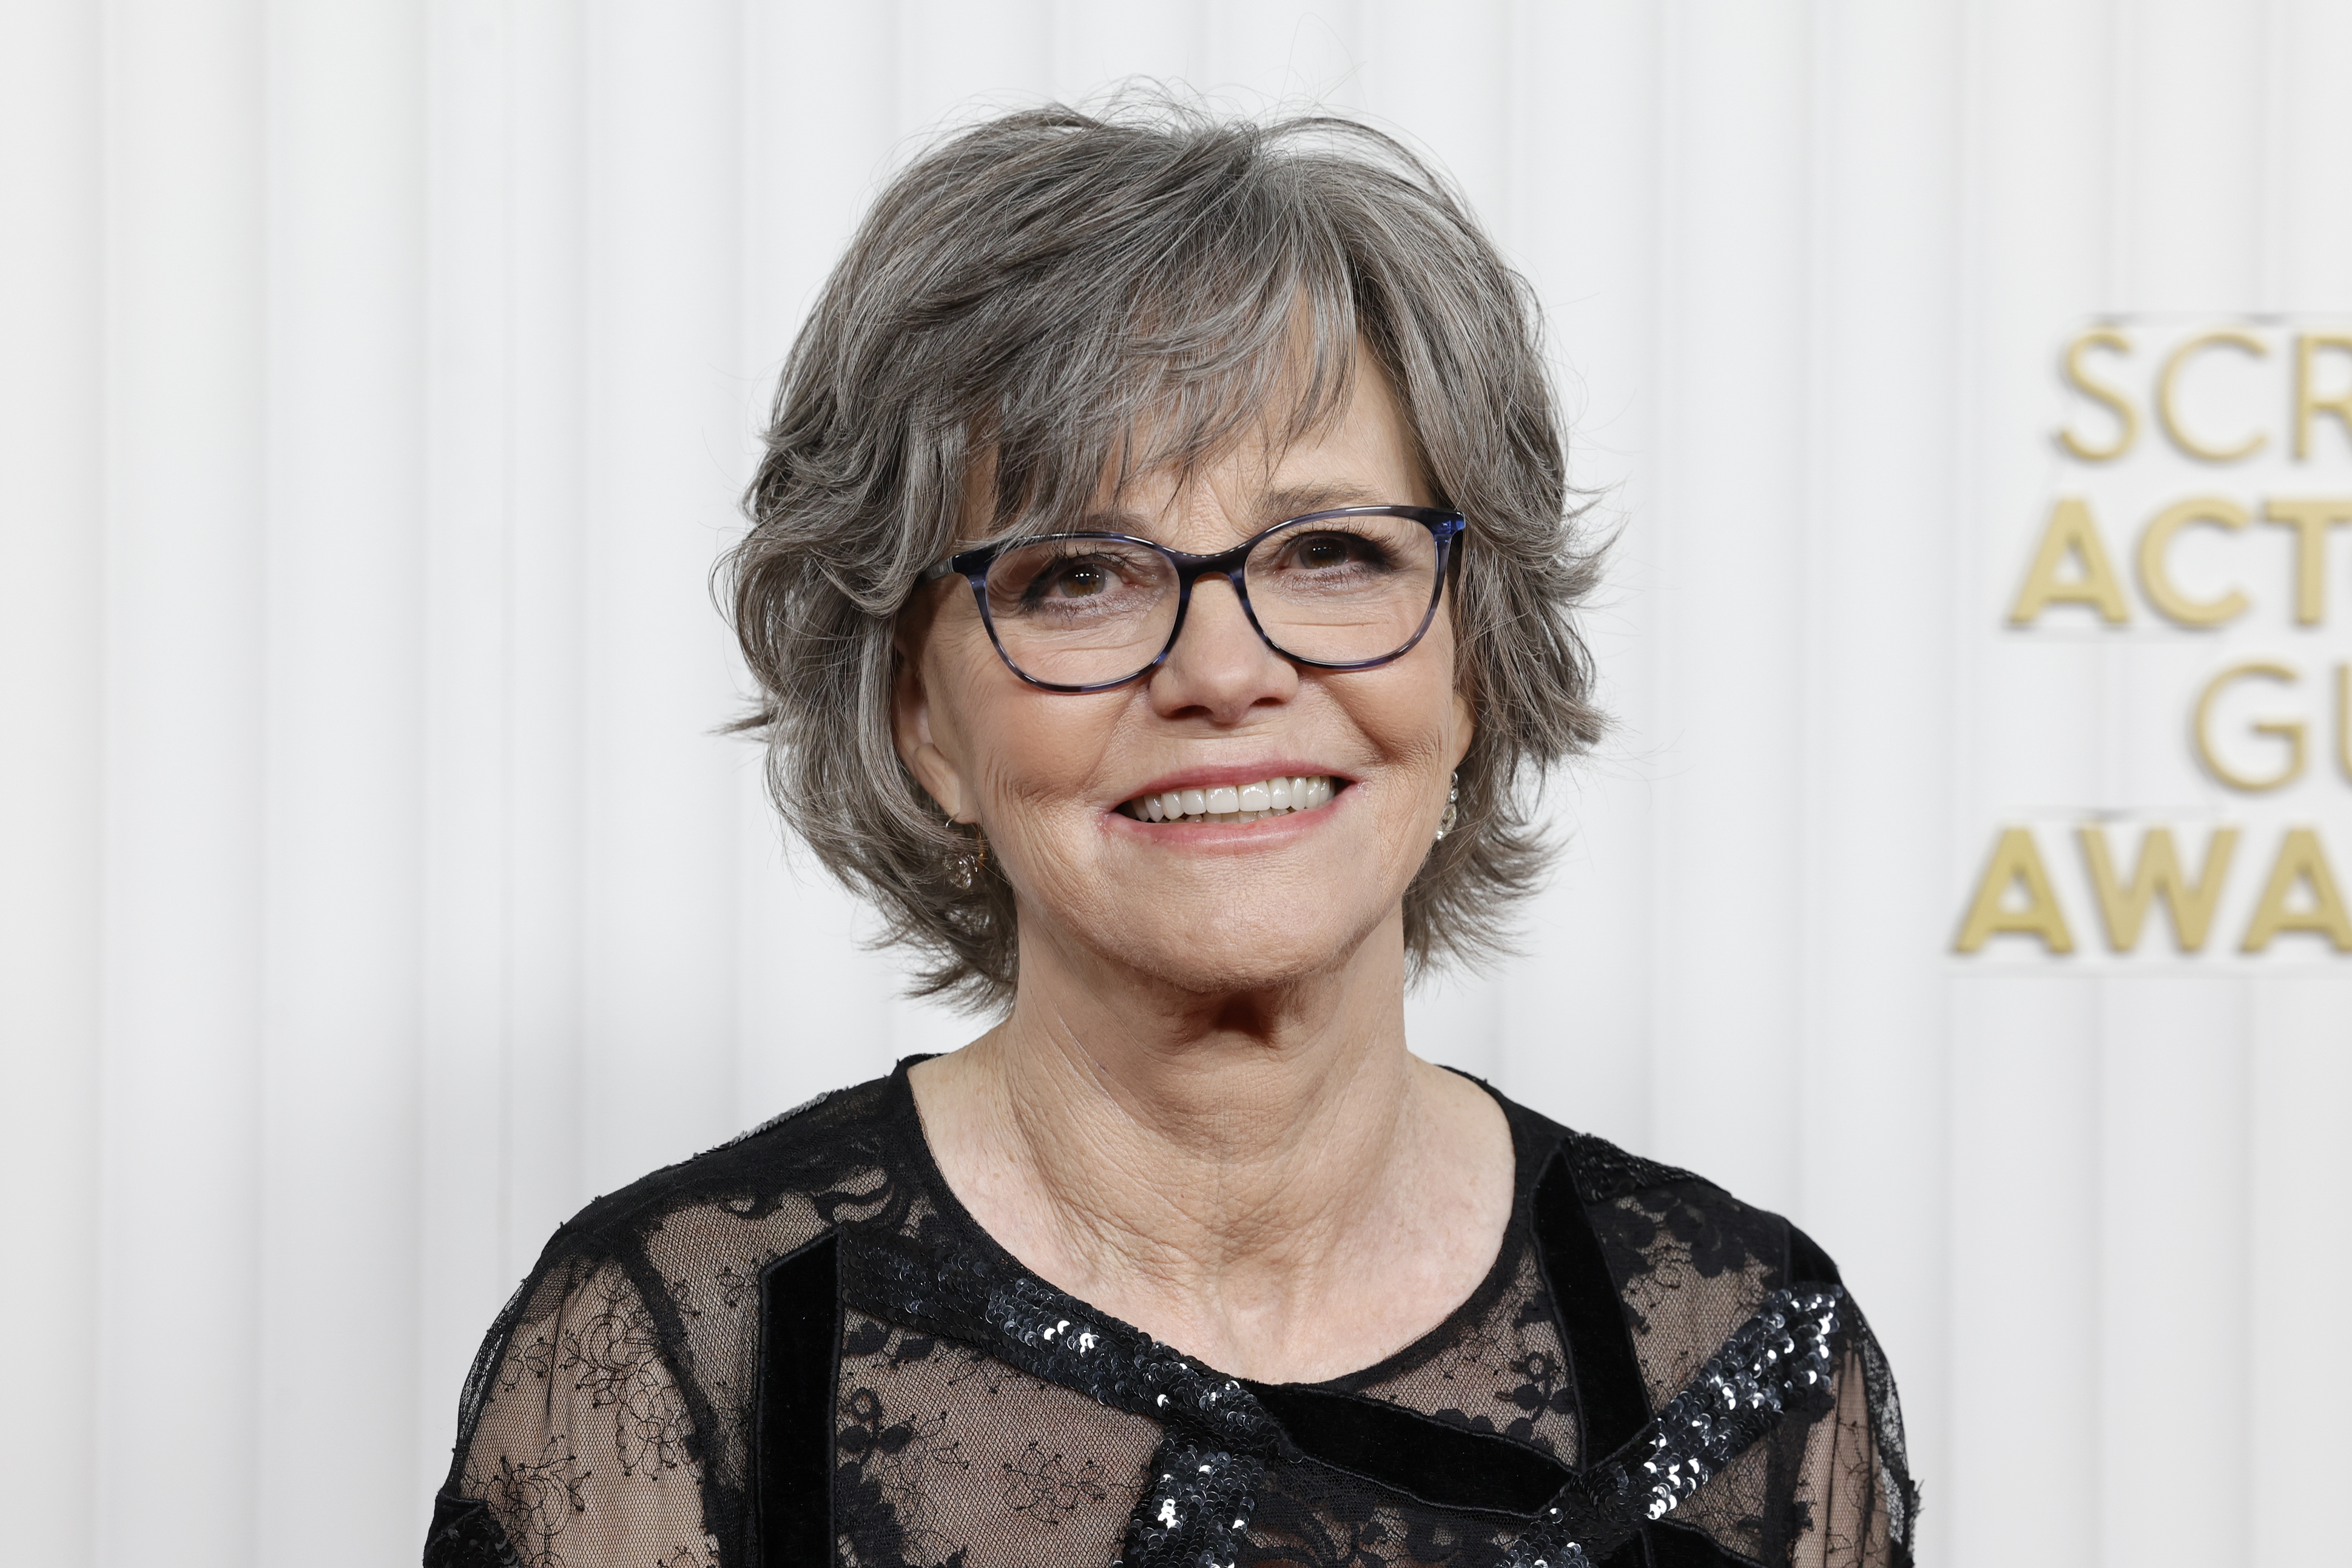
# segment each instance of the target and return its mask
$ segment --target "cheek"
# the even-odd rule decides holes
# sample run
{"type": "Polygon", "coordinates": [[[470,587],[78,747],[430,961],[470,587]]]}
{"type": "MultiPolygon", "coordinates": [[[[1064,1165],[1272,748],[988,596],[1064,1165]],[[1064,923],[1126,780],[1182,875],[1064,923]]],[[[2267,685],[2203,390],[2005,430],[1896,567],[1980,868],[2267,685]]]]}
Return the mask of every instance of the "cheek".
{"type": "Polygon", "coordinates": [[[1471,706],[1454,678],[1454,658],[1450,637],[1441,637],[1442,622],[1412,655],[1381,672],[1389,680],[1341,677],[1360,685],[1336,685],[1334,691],[1349,708],[1350,717],[1380,751],[1393,761],[1423,767],[1433,762],[1449,770],[1466,748],[1471,731],[1471,706]]]}
{"type": "Polygon", "coordinates": [[[1119,894],[1100,867],[1102,825],[1097,819],[1107,758],[1117,730],[1116,707],[1104,697],[1035,694],[1024,690],[975,706],[969,714],[975,748],[974,779],[982,821],[1023,908],[1055,911],[1061,922],[1098,923],[1108,918],[1119,894]]]}
{"type": "Polygon", "coordinates": [[[982,632],[942,642],[939,678],[931,689],[946,696],[933,716],[933,731],[971,789],[975,790],[982,817],[992,838],[1012,839],[1066,815],[1083,816],[1123,702],[1120,694],[1066,695],[1042,693],[1022,683],[1006,670],[982,632]]]}

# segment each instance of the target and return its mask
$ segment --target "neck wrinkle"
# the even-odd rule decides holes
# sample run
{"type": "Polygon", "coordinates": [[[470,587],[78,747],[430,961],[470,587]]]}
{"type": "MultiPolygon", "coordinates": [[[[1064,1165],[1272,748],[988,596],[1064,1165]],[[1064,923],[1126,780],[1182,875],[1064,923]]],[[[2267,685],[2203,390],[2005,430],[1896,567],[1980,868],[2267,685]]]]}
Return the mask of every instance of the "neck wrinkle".
{"type": "Polygon", "coordinates": [[[1507,1123],[1485,1092],[1411,1056],[1403,1036],[1402,923],[1391,922],[1333,969],[1267,992],[1210,997],[1174,990],[1146,976],[1065,968],[1024,942],[1022,988],[1012,1016],[964,1051],[917,1066],[913,1082],[934,1155],[952,1190],[994,1239],[1046,1282],[1225,1372],[1265,1381],[1312,1381],[1370,1364],[1434,1326],[1492,1269],[1510,1212],[1512,1172],[1507,1123]]]}
{"type": "Polygon", "coordinates": [[[1415,1066],[1404,1047],[1400,988],[1352,974],[1310,988],[1324,994],[1245,1008],[1203,1004],[1185,1016],[1100,1003],[1082,987],[1075,1008],[1045,1001],[1033,973],[1013,1016],[968,1053],[992,1166],[1005,1181],[988,1206],[1000,1218],[1014,1218],[1015,1236],[999,1237],[1044,1278],[1108,1308],[1140,1292],[1209,1316],[1284,1314],[1281,1303],[1335,1290],[1364,1228],[1388,1209],[1389,1184],[1411,1166],[1415,1066]],[[1391,998],[1390,1016],[1349,1001],[1367,996],[1391,998]]]}
{"type": "Polygon", "coordinates": [[[1262,1269],[1316,1276],[1405,1153],[1412,1066],[1401,1040],[1326,1039],[1276,1045],[1225,1037],[1155,1049],[1129,1041],[1124,1050],[1089,1052],[1059,1017],[1033,1032],[1003,1031],[992,1053],[992,1108],[1066,1247],[1102,1276],[1130,1270],[1211,1302],[1262,1269]]]}

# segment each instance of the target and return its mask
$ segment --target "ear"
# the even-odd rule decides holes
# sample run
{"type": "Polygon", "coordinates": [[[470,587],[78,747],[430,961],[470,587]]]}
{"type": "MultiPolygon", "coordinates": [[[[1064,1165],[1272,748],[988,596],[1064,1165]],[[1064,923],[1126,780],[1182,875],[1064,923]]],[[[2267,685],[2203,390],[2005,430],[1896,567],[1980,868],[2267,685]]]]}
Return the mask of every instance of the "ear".
{"type": "MultiPolygon", "coordinates": [[[[1454,672],[1452,685],[1451,767],[1457,768],[1470,748],[1477,731],[1477,670],[1468,658],[1457,623],[1448,621],[1454,672]]],[[[1451,617],[1454,595],[1450,583],[1444,591],[1447,601],[1443,611],[1451,617]]]]}
{"type": "Polygon", "coordinates": [[[893,633],[894,672],[892,706],[894,740],[899,756],[915,779],[952,820],[964,823],[977,819],[968,812],[964,775],[955,758],[940,743],[933,724],[930,686],[924,662],[930,620],[929,596],[918,595],[919,601],[902,612],[893,633]]]}
{"type": "Polygon", "coordinates": [[[1475,710],[1470,695],[1457,685],[1453,696],[1454,724],[1451,766],[1458,768],[1475,739],[1476,726],[1475,710]]]}

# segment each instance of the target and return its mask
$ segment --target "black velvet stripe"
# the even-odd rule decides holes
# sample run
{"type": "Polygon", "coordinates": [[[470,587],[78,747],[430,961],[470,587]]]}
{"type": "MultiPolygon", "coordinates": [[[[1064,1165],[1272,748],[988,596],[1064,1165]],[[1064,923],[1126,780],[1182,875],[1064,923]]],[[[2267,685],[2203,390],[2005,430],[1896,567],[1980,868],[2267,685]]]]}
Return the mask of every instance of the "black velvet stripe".
{"type": "Polygon", "coordinates": [[[1636,1531],[1618,1547],[1597,1559],[1597,1568],[1654,1568],[1648,1554],[1648,1531],[1636,1531]]]}
{"type": "Polygon", "coordinates": [[[1650,1568],[1750,1568],[1746,1559],[1727,1551],[1697,1528],[1663,1521],[1643,1531],[1649,1541],[1650,1568]]]}
{"type": "Polygon", "coordinates": [[[827,1568],[835,1560],[831,1495],[840,1320],[837,1235],[830,1232],[768,1267],[762,1273],[754,1474],[758,1560],[763,1568],[827,1568]]]}
{"type": "Polygon", "coordinates": [[[1630,1441],[1651,1418],[1649,1399],[1614,1281],[1566,1158],[1555,1155],[1534,1194],[1533,1223],[1545,1275],[1563,1333],[1580,1406],[1581,1462],[1588,1466],[1630,1441]]]}
{"type": "Polygon", "coordinates": [[[1843,1284],[1835,1264],[1822,1249],[1792,1223],[1787,1227],[1787,1270],[1783,1285],[1813,1284],[1843,1284]]]}
{"type": "Polygon", "coordinates": [[[1440,1507],[1534,1515],[1570,1479],[1567,1468],[1531,1448],[1504,1437],[1463,1429],[1401,1406],[1351,1395],[1297,1385],[1246,1384],[1302,1453],[1310,1458],[1440,1507]]]}

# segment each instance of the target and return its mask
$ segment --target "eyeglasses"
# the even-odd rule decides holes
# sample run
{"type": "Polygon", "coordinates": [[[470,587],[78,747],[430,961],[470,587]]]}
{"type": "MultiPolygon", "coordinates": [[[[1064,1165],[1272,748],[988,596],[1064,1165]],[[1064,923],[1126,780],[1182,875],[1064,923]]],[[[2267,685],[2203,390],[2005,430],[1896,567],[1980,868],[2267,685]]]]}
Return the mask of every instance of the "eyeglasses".
{"type": "Polygon", "coordinates": [[[1224,552],[1198,556],[1127,535],[1082,532],[1028,537],[962,552],[921,572],[919,584],[958,574],[969,580],[992,643],[1008,666],[1025,682],[1053,692],[1076,694],[1108,690],[1140,678],[1162,664],[1181,633],[1193,584],[1202,574],[1216,573],[1229,580],[1252,626],[1274,651],[1306,665],[1342,671],[1375,668],[1412,650],[1433,621],[1453,544],[1467,525],[1455,511],[1376,505],[1320,511],[1283,521],[1224,552]]]}

